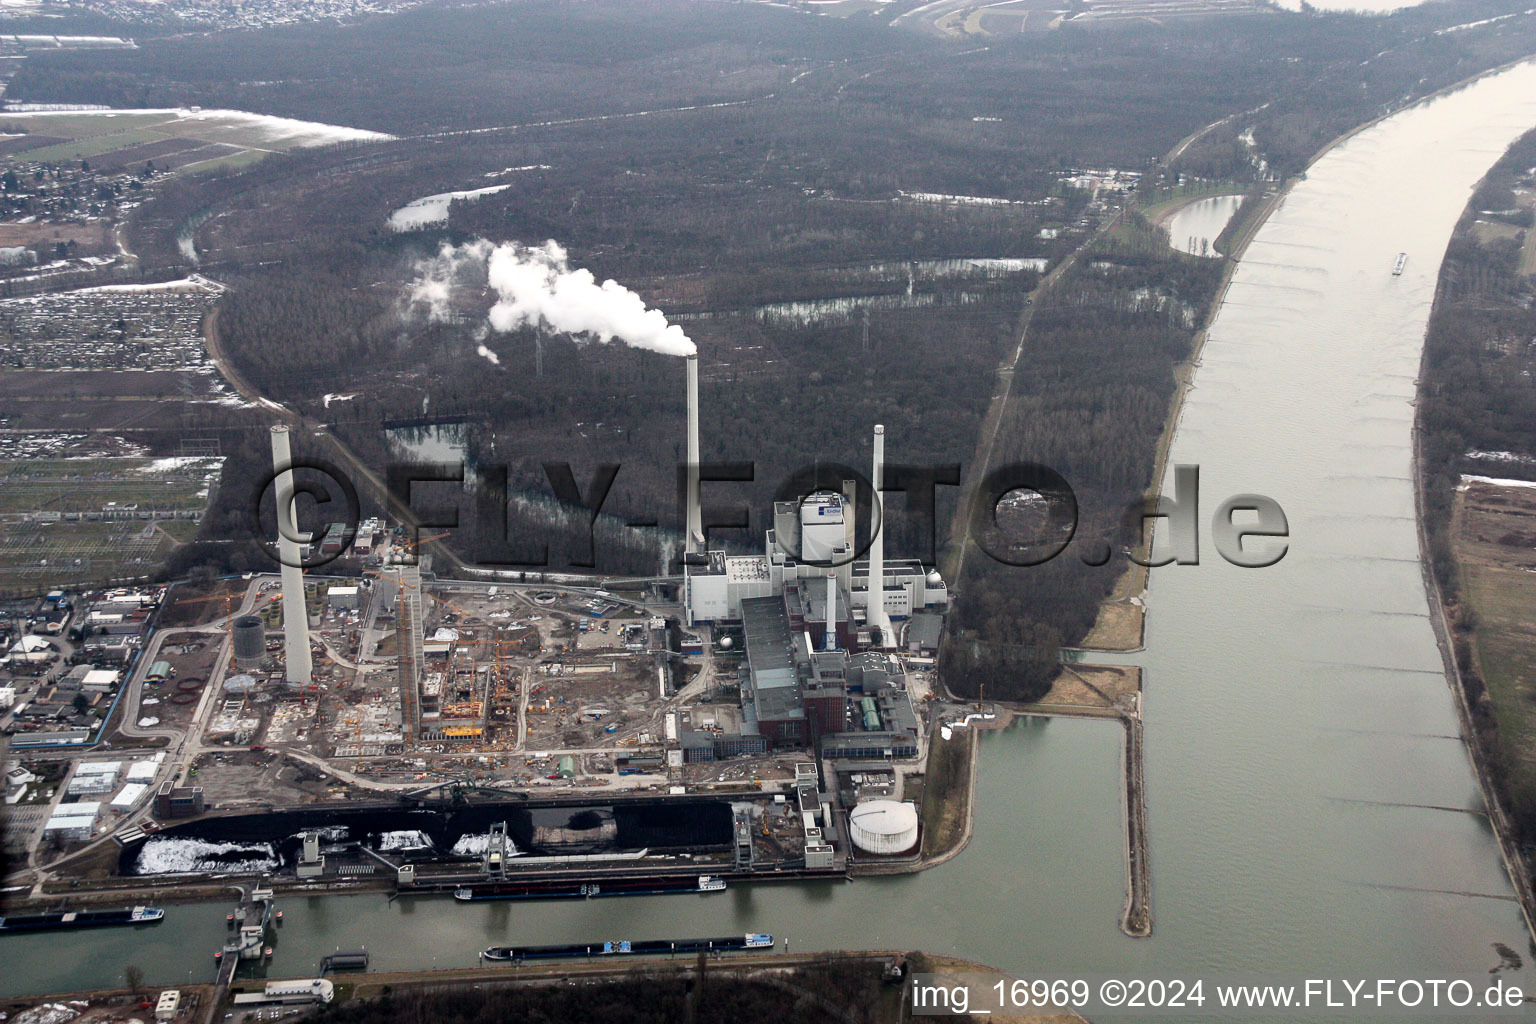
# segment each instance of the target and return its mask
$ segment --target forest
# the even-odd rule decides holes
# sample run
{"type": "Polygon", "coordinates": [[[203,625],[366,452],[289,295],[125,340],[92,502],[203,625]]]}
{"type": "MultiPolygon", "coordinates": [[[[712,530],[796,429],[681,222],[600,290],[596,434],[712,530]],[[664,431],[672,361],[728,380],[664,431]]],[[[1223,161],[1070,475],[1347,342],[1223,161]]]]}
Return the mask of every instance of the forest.
{"type": "Polygon", "coordinates": [[[972,552],[956,585],[963,597],[950,623],[940,668],[957,693],[1030,701],[1043,697],[1058,669],[1060,645],[1078,642],[1091,628],[1099,605],[1127,563],[1122,553],[1141,545],[1139,509],[1150,488],[1155,451],[1173,395],[1175,365],[1188,358],[1196,330],[1204,325],[1220,278],[1222,261],[1187,255],[1170,248],[1164,233],[1134,215],[1112,233],[1049,292],[1029,328],[1027,372],[1016,375],[991,465],[1036,461],[1064,476],[1075,494],[1080,519],[1070,548],[1041,565],[1012,565],[972,552]]]}
{"type": "Polygon", "coordinates": [[[624,976],[591,978],[564,984],[500,984],[443,986],[394,992],[387,985],[381,997],[333,1004],[311,1019],[322,1024],[500,1024],[507,1021],[600,1021],[606,1024],[723,1024],[768,1018],[788,1024],[819,1024],[835,1018],[854,1024],[894,1024],[910,1018],[901,1010],[900,987],[882,983],[880,961],[848,957],[815,966],[760,972],[701,956],[690,976],[638,966],[624,976]]]}
{"type": "MultiPolygon", "coordinates": [[[[516,5],[420,10],[356,24],[146,37],[137,51],[44,53],[24,63],[7,96],[32,100],[238,108],[388,131],[402,138],[274,155],[251,167],[179,178],[134,210],[125,234],[146,275],[195,269],[230,285],[213,325],[242,375],[380,469],[402,452],[388,425],[454,422],[476,467],[507,467],[512,535],[551,542],[554,568],[586,547],[552,503],[544,462],[568,462],[583,483],[600,463],[620,463],[597,553],[599,572],[653,572],[665,565],[677,525],[675,469],[683,450],[682,365],[668,356],[528,329],[488,332],[484,283],[455,287],[449,316],[431,319],[407,300],[422,265],[445,243],[558,240],[574,265],[624,284],[687,330],[702,352],[704,459],[754,463],[751,482],[711,485],[711,501],[751,512],[751,527],[718,535],[736,549],[759,547],[768,500],[791,471],[821,459],[867,468],[871,425],[886,424],[892,461],[952,465],[966,460],[1042,270],[1089,245],[1037,308],[996,457],[1050,464],[1074,486],[1083,517],[1073,549],[1049,564],[1025,570],[969,558],[945,659],[957,690],[1027,698],[1043,692],[1062,645],[1079,640],[1135,537],[1129,514],[1145,492],[1178,365],[1207,314],[1221,263],[1179,254],[1134,214],[1102,237],[1097,229],[1139,193],[1102,194],[1067,183],[1082,170],[1119,168],[1150,191],[1200,177],[1259,194],[1341,132],[1423,94],[1536,48],[1536,19],[1512,18],[1463,32],[1444,29],[1512,12],[1509,0],[1450,0],[1377,18],[1312,12],[1054,32],[980,48],[765,5],[603,0],[574,5],[534,0],[516,5]],[[391,211],[427,194],[505,185],[502,191],[450,205],[447,222],[397,234],[385,224],[391,211]],[[1161,161],[1179,141],[1213,124],[1165,167],[1161,161]],[[1089,548],[1116,553],[1108,567],[1085,564],[1089,548]],[[981,270],[980,260],[1015,260],[1014,269],[981,270]],[[660,524],[649,532],[622,525],[646,517],[660,524]]],[[[226,481],[257,479],[265,469],[259,436],[231,431],[226,481]]],[[[243,520],[248,495],[231,485],[218,494],[205,539],[224,542],[243,520]]],[[[181,562],[249,569],[250,549],[215,542],[184,550],[181,562]]],[[[890,524],[897,554],[923,553],[897,503],[890,524]]],[[[941,488],[940,523],[950,523],[957,489],[941,488]]],[[[466,558],[478,547],[467,529],[449,541],[466,558]]]]}

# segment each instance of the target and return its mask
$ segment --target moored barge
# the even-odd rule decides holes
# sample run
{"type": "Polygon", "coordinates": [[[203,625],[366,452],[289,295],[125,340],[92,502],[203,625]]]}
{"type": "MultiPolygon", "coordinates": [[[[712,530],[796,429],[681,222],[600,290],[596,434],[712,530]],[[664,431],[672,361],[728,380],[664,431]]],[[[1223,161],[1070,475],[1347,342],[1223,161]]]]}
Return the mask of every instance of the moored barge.
{"type": "Polygon", "coordinates": [[[768,933],[749,933],[736,936],[671,940],[613,941],[601,943],[517,946],[491,946],[481,953],[483,959],[496,962],[519,962],[531,960],[637,955],[653,955],[774,948],[774,938],[768,933]]]}

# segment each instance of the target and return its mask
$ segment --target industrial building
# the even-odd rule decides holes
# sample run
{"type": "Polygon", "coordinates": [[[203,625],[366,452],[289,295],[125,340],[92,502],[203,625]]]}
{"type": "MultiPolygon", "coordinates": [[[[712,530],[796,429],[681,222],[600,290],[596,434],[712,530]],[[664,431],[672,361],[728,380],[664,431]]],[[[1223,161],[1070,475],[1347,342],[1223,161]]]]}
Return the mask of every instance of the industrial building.
{"type": "Polygon", "coordinates": [[[297,979],[285,981],[268,981],[261,992],[243,993],[235,995],[233,1002],[236,1006],[279,1004],[323,1004],[331,1002],[334,997],[334,985],[329,979],[297,979]]]}
{"type": "MultiPolygon", "coordinates": [[[[842,493],[819,491],[800,501],[777,502],[761,556],[729,555],[722,551],[701,552],[685,560],[683,604],[686,625],[740,624],[744,636],[747,672],[741,695],[742,723],[739,735],[681,737],[685,761],[710,760],[732,750],[745,753],[791,747],[819,748],[824,756],[875,760],[918,757],[920,727],[905,690],[903,668],[890,652],[900,641],[898,622],[915,618],[920,623],[919,650],[931,643],[950,599],[942,577],[916,560],[884,559],[882,530],[874,532],[867,560],[855,561],[854,483],[846,480],[842,493]]],[[[884,468],[884,431],[877,424],[874,436],[873,493],[878,503],[884,468]]]]}
{"type": "Polygon", "coordinates": [[[163,820],[195,816],[204,813],[205,803],[202,786],[178,786],[168,782],[162,784],[155,794],[154,805],[154,816],[163,820]]]}
{"type": "MultiPolygon", "coordinates": [[[[876,530],[866,559],[854,560],[856,522],[853,481],[844,481],[842,493],[818,491],[799,501],[776,501],[762,555],[730,555],[722,551],[703,552],[684,564],[684,625],[742,622],[742,602],[756,598],[787,596],[796,618],[812,624],[812,633],[819,645],[824,644],[824,626],[830,621],[842,647],[895,647],[898,637],[892,620],[904,620],[923,610],[944,611],[950,600],[944,579],[915,559],[885,559],[883,530],[876,530]],[[872,588],[870,581],[877,572],[884,588],[872,588]],[[871,601],[872,589],[880,589],[879,600],[871,601]]],[[[875,435],[874,492],[878,501],[884,466],[883,427],[877,425],[875,435]]]]}

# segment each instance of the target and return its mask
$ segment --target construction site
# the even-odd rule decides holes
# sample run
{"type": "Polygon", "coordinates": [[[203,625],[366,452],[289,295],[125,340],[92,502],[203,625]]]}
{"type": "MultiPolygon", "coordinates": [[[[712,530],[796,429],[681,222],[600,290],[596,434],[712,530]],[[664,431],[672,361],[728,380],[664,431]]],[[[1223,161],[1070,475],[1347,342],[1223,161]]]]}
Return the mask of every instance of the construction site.
{"type": "MultiPolygon", "coordinates": [[[[523,870],[603,872],[846,871],[854,859],[914,861],[922,850],[916,811],[938,709],[930,710],[933,657],[949,596],[940,575],[914,560],[885,559],[878,521],[886,437],[874,426],[873,487],[852,479],[775,507],[761,556],[709,549],[700,522],[698,482],[690,479],[681,575],[628,581],[554,577],[478,580],[437,578],[403,526],[376,519],[299,534],[288,426],[271,428],[279,572],[224,579],[208,590],[172,586],[125,674],[115,705],[113,742],[167,750],[156,763],[152,805],[113,807],[87,827],[70,817],[72,842],[117,838],[117,874],[293,872],[302,878],[395,871],[402,886],[453,886],[508,877],[484,851],[505,848],[523,870]],[[325,576],[307,560],[345,552],[362,574],[325,576]]],[[[687,358],[689,465],[698,465],[697,359],[687,358]]]]}

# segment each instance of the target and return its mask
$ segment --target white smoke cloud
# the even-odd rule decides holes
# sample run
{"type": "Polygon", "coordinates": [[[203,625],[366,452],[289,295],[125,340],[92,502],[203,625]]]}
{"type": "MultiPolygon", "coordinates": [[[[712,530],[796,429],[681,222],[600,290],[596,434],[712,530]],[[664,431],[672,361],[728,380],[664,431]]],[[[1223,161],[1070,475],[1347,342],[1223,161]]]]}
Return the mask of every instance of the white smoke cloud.
{"type": "Polygon", "coordinates": [[[426,307],[429,319],[436,321],[445,320],[450,312],[451,293],[455,283],[468,276],[471,270],[483,267],[493,248],[486,240],[477,240],[458,247],[444,244],[436,256],[419,261],[416,265],[417,278],[409,291],[408,304],[413,307],[421,305],[426,307]]]}
{"type": "Polygon", "coordinates": [[[646,308],[641,297],[611,279],[599,284],[590,270],[570,267],[565,249],[552,239],[541,246],[526,246],[516,242],[494,245],[482,239],[458,247],[445,243],[436,256],[418,263],[418,277],[408,294],[411,306],[425,305],[432,320],[446,318],[453,285],[481,272],[498,298],[487,315],[490,326],[502,333],[527,325],[592,338],[603,344],[616,340],[629,346],[677,356],[694,355],[696,347],[679,326],[669,324],[661,311],[646,308]]]}
{"type": "Polygon", "coordinates": [[[500,365],[500,358],[496,353],[483,344],[480,344],[477,348],[477,353],[495,365],[500,365]]]}

